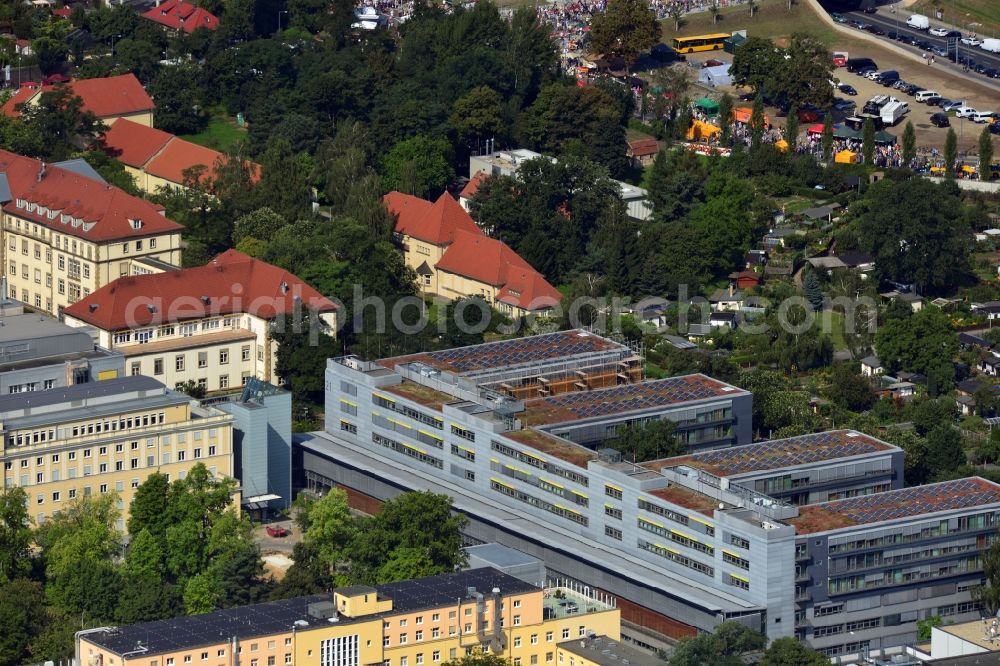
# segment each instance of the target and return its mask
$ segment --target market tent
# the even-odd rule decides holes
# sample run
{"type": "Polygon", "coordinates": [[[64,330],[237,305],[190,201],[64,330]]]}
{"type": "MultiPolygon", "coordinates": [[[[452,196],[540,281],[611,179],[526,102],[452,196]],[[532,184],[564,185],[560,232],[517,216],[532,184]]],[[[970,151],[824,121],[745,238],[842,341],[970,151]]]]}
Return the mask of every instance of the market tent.
{"type": "Polygon", "coordinates": [[[824,126],[821,122],[820,124],[816,124],[809,127],[806,130],[808,134],[823,134],[824,126]]]}
{"type": "MultiPolygon", "coordinates": [[[[749,107],[738,107],[733,110],[733,117],[736,122],[738,122],[749,125],[752,117],[752,109],[749,107]]],[[[764,124],[768,129],[771,125],[769,117],[765,114],[764,119],[764,124]]]]}
{"type": "Polygon", "coordinates": [[[861,131],[853,129],[845,125],[835,128],[833,136],[839,139],[861,139],[862,135],[861,131]]]}
{"type": "Polygon", "coordinates": [[[848,164],[855,163],[857,155],[853,152],[849,150],[844,150],[836,154],[835,159],[835,163],[841,163],[848,164]]]}
{"type": "Polygon", "coordinates": [[[713,116],[719,112],[719,104],[711,99],[706,97],[698,100],[694,103],[695,108],[702,110],[706,115],[713,116]]]}
{"type": "Polygon", "coordinates": [[[787,141],[782,139],[774,143],[776,148],[782,152],[787,152],[789,148],[789,145],[787,141]]]}
{"type": "Polygon", "coordinates": [[[880,130],[875,135],[875,144],[896,144],[896,137],[893,135],[883,130],[880,130]]]}
{"type": "Polygon", "coordinates": [[[697,120],[694,120],[687,133],[687,139],[693,141],[710,138],[721,133],[722,129],[714,125],[697,120]]]}

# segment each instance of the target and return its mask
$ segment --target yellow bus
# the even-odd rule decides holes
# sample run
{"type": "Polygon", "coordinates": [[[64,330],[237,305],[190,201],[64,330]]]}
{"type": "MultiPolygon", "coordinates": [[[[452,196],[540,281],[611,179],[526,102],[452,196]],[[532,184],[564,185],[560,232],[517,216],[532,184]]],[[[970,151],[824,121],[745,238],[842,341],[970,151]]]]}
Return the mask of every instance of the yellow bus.
{"type": "Polygon", "coordinates": [[[731,38],[731,33],[720,33],[716,34],[699,35],[684,37],[675,37],[672,41],[672,46],[675,51],[679,53],[686,53],[715,50],[723,49],[725,40],[731,38]]]}

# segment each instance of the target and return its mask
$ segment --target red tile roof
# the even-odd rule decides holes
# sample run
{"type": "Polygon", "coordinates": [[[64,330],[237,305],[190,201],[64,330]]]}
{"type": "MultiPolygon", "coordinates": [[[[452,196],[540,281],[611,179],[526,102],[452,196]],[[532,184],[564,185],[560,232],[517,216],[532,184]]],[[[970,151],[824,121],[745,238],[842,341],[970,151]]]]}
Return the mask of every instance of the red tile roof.
{"type": "Polygon", "coordinates": [[[183,172],[187,169],[201,165],[206,167],[205,177],[214,175],[217,161],[226,158],[222,153],[175,137],[157,154],[146,164],[145,170],[148,174],[162,178],[175,183],[183,183],[184,179],[183,172]]]}
{"type": "Polygon", "coordinates": [[[108,153],[119,161],[129,166],[140,169],[169,142],[174,138],[172,134],[125,119],[119,119],[113,123],[104,136],[104,144],[108,153]]]}
{"type": "MultiPolygon", "coordinates": [[[[75,80],[68,83],[74,94],[81,98],[84,110],[90,111],[99,118],[105,118],[155,110],[155,105],[138,80],[131,72],[123,75],[100,78],[75,80]]],[[[36,94],[53,90],[56,86],[48,85],[39,87],[37,83],[29,83],[23,85],[0,109],[4,115],[17,118],[21,114],[16,110],[17,106],[32,99],[36,94]]]]}
{"type": "Polygon", "coordinates": [[[41,161],[0,150],[0,173],[6,174],[13,200],[3,205],[3,211],[32,220],[48,228],[93,241],[104,241],[180,232],[183,227],[163,216],[162,209],[140,198],[131,195],[118,188],[56,166],[47,166],[41,161]],[[17,205],[18,200],[59,212],[53,217],[17,205]],[[133,220],[141,221],[140,229],[133,228],[133,220]],[[63,222],[63,215],[71,216],[76,220],[63,222]]]}
{"type": "Polygon", "coordinates": [[[463,230],[475,233],[482,233],[469,215],[449,193],[443,193],[433,204],[419,198],[397,192],[390,192],[384,199],[391,213],[396,219],[395,231],[420,240],[442,246],[452,243],[456,230],[463,230]]]}
{"type": "Polygon", "coordinates": [[[168,0],[142,14],[145,18],[172,29],[185,31],[191,33],[198,28],[203,27],[213,31],[218,27],[219,19],[206,10],[183,0],[168,0]]]}
{"type": "Polygon", "coordinates": [[[52,9],[52,15],[62,18],[70,18],[72,14],[72,8],[68,7],[52,9]]]}
{"type": "Polygon", "coordinates": [[[337,306],[330,300],[289,272],[234,250],[228,250],[204,266],[163,273],[121,277],[65,309],[66,315],[105,330],[119,330],[218,315],[248,313],[264,319],[274,319],[279,313],[292,312],[298,299],[307,307],[326,313],[335,311],[337,306]]]}
{"type": "Polygon", "coordinates": [[[503,242],[486,236],[477,228],[475,233],[458,229],[454,234],[454,241],[445,251],[435,268],[469,278],[499,288],[497,299],[530,311],[552,308],[560,300],[561,294],[553,287],[522,258],[503,242]]]}
{"type": "Polygon", "coordinates": [[[465,199],[471,199],[476,193],[481,185],[489,176],[486,172],[480,171],[473,176],[461,191],[459,197],[465,199]]]}
{"type": "Polygon", "coordinates": [[[632,155],[636,157],[655,155],[659,149],[659,145],[656,139],[639,139],[628,142],[629,149],[632,155]]]}

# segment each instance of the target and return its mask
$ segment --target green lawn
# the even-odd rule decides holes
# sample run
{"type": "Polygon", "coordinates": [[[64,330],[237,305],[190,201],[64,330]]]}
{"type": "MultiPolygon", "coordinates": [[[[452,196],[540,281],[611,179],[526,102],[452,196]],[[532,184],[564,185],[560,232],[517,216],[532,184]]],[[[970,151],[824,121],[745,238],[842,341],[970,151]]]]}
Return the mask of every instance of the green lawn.
{"type": "Polygon", "coordinates": [[[829,332],[832,342],[835,351],[839,351],[849,349],[844,336],[844,315],[840,312],[827,310],[819,314],[819,318],[824,332],[829,332]]]}
{"type": "Polygon", "coordinates": [[[235,120],[220,114],[213,114],[204,130],[196,134],[182,136],[182,138],[197,144],[220,151],[225,151],[236,141],[245,136],[246,132],[237,126],[235,120]]]}
{"type": "Polygon", "coordinates": [[[703,12],[684,16],[679,33],[675,29],[674,21],[668,19],[663,22],[663,41],[669,43],[671,38],[678,35],[684,36],[718,32],[730,32],[746,29],[748,35],[780,40],[790,37],[793,32],[803,32],[813,35],[829,45],[843,39],[836,36],[834,30],[820,20],[810,6],[804,3],[794,4],[789,12],[786,0],[761,0],[754,15],[751,19],[749,7],[742,5],[720,11],[721,19],[715,24],[709,12],[703,12]]]}

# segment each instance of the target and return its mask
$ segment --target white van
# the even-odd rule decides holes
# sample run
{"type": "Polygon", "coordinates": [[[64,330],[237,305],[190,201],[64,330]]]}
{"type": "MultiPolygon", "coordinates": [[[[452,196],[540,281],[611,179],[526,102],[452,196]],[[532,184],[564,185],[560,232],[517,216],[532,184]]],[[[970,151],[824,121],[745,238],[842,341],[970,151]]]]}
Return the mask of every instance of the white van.
{"type": "Polygon", "coordinates": [[[916,94],[915,98],[917,102],[925,103],[929,99],[935,97],[940,97],[939,93],[935,91],[931,90],[922,90],[916,94]]]}
{"type": "Polygon", "coordinates": [[[906,25],[917,30],[929,30],[929,19],[927,16],[918,14],[912,14],[906,22],[906,25]]]}
{"type": "Polygon", "coordinates": [[[981,124],[992,123],[994,119],[995,115],[993,112],[985,111],[979,111],[974,113],[970,118],[973,122],[981,124]]]}

